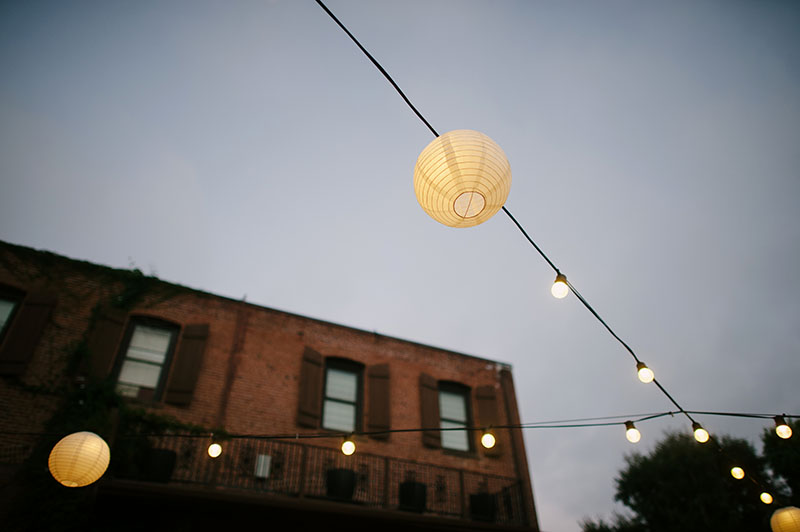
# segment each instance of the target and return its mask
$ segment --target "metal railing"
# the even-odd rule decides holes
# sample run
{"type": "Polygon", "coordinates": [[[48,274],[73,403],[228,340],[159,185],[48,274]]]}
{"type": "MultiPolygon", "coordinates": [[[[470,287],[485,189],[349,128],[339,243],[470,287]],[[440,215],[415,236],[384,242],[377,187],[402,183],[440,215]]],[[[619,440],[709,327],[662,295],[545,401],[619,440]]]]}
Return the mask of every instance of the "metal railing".
{"type": "Polygon", "coordinates": [[[122,437],[117,440],[112,458],[111,475],[118,478],[132,478],[141,480],[237,489],[296,497],[319,498],[375,508],[396,509],[425,514],[517,525],[526,524],[519,479],[474,472],[359,452],[349,457],[334,449],[303,444],[299,442],[240,438],[223,442],[223,455],[213,459],[207,455],[208,439],[186,436],[160,436],[122,437]]]}

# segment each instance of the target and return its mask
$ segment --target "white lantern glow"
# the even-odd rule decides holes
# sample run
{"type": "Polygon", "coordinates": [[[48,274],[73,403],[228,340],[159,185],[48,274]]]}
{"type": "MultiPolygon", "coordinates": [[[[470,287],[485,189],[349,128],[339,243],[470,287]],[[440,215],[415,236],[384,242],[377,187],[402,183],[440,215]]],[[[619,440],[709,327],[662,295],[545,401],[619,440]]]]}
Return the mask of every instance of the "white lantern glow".
{"type": "Polygon", "coordinates": [[[414,186],[417,200],[425,212],[440,223],[453,227],[470,227],[483,223],[499,211],[505,202],[510,191],[511,179],[510,165],[502,149],[491,139],[482,133],[472,130],[454,130],[437,137],[419,154],[414,173],[414,186]]]}
{"type": "Polygon", "coordinates": [[[110,449],[104,440],[96,434],[84,431],[71,434],[63,438],[53,447],[48,460],[48,467],[53,477],[61,484],[68,487],[82,487],[91,484],[99,479],[105,473],[110,461],[110,449]]]}
{"type": "Polygon", "coordinates": [[[484,448],[489,449],[493,448],[496,444],[496,439],[492,432],[486,431],[482,435],[480,440],[481,444],[484,448]]]}
{"type": "Polygon", "coordinates": [[[744,470],[740,467],[736,466],[731,469],[730,472],[733,478],[740,480],[744,478],[745,474],[744,470]]]}

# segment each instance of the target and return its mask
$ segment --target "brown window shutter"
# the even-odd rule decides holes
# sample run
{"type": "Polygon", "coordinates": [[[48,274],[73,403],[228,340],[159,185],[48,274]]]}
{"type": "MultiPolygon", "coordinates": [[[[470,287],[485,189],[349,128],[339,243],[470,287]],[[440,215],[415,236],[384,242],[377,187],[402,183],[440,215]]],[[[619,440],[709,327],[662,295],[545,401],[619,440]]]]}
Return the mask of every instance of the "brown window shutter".
{"type": "Polygon", "coordinates": [[[190,404],[201,368],[209,331],[209,324],[191,324],[185,326],[182,334],[178,348],[171,366],[170,377],[165,396],[164,401],[171,404],[186,406],[190,404]]]}
{"type": "Polygon", "coordinates": [[[18,311],[13,318],[0,350],[0,375],[21,375],[25,370],[41,337],[44,328],[48,321],[51,311],[55,304],[55,297],[49,294],[40,292],[32,292],[24,299],[18,311]]]}
{"type": "Polygon", "coordinates": [[[324,371],[324,361],[322,355],[307,346],[303,354],[300,374],[298,412],[298,424],[302,426],[316,428],[320,426],[321,418],[323,377],[324,371]]]}
{"type": "MultiPolygon", "coordinates": [[[[387,431],[391,429],[390,416],[390,373],[388,364],[369,366],[367,373],[368,381],[368,420],[367,431],[387,431]]],[[[389,432],[371,435],[372,438],[379,439],[389,439],[389,432]]]]}
{"type": "Polygon", "coordinates": [[[108,307],[99,311],[88,340],[89,364],[89,375],[95,379],[104,379],[108,376],[114,363],[128,313],[124,310],[108,307]]]}
{"type": "Polygon", "coordinates": [[[440,416],[438,383],[434,378],[426,374],[420,374],[420,395],[421,417],[421,425],[423,429],[430,429],[422,431],[422,441],[425,446],[437,448],[441,447],[440,416]]]}
{"type": "MultiPolygon", "coordinates": [[[[500,424],[496,390],[493,385],[476,387],[475,394],[477,404],[478,422],[478,426],[485,428],[496,426],[500,424]]],[[[502,438],[499,430],[495,429],[493,431],[496,438],[496,445],[490,449],[481,448],[487,456],[499,456],[502,452],[502,438]]]]}

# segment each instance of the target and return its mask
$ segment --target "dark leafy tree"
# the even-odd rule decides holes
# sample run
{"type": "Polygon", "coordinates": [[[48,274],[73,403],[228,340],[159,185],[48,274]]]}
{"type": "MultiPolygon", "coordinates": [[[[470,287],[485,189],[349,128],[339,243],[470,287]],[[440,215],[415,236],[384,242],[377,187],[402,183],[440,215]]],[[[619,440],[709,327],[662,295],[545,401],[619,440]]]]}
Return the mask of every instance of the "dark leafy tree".
{"type": "Polygon", "coordinates": [[[762,435],[763,451],[764,459],[768,468],[770,469],[777,484],[785,490],[785,496],[789,505],[800,507],[800,420],[787,421],[793,432],[793,437],[785,440],[778,437],[774,429],[766,429],[762,435]]]}
{"type": "Polygon", "coordinates": [[[725,437],[705,444],[699,444],[688,434],[668,434],[649,455],[634,453],[625,457],[626,465],[616,480],[616,499],[631,510],[633,517],[616,516],[613,523],[585,521],[582,525],[585,532],[733,532],[759,530],[769,530],[769,517],[773,509],[760,502],[758,482],[765,485],[768,479],[764,463],[746,440],[725,437]],[[733,465],[742,466],[749,476],[742,480],[736,480],[729,474],[733,465]]]}

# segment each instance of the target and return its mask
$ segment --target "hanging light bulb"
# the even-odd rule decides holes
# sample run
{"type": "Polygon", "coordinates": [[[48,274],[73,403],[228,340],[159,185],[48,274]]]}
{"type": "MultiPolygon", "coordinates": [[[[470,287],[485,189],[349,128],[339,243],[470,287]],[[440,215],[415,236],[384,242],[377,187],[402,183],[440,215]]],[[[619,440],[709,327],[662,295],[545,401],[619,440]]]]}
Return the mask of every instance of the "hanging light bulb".
{"type": "Polygon", "coordinates": [[[760,494],[760,498],[763,503],[768,505],[772,503],[773,502],[773,498],[771,494],[767,492],[763,492],[760,494]]]}
{"type": "Polygon", "coordinates": [[[356,446],[352,438],[353,437],[346,437],[341,445],[341,449],[342,453],[346,456],[351,456],[356,451],[356,446]]]}
{"type": "Polygon", "coordinates": [[[744,470],[740,467],[736,466],[731,469],[730,472],[733,478],[740,480],[744,478],[745,474],[744,470]]]}
{"type": "Polygon", "coordinates": [[[215,443],[210,444],[207,450],[208,455],[212,458],[216,458],[220,456],[222,452],[222,447],[219,443],[213,442],[215,443]]]}
{"type": "Polygon", "coordinates": [[[710,439],[710,435],[698,422],[694,422],[692,426],[694,433],[694,437],[697,442],[702,443],[706,443],[710,439]]]}
{"type": "Polygon", "coordinates": [[[654,373],[646,364],[642,362],[638,362],[636,366],[637,368],[637,373],[639,380],[643,383],[651,383],[654,379],[654,373]]]}
{"type": "Polygon", "coordinates": [[[489,449],[493,448],[496,444],[496,438],[492,432],[488,430],[483,432],[481,439],[481,444],[484,448],[489,449]]]}
{"type": "Polygon", "coordinates": [[[554,297],[561,299],[565,297],[569,292],[569,288],[567,284],[567,279],[562,273],[558,273],[556,278],[551,288],[551,292],[554,297]]]}
{"type": "Polygon", "coordinates": [[[774,418],[776,426],[776,432],[779,437],[783,439],[787,439],[791,438],[792,434],[792,430],[790,426],[786,422],[783,416],[778,415],[774,418]]]}
{"type": "Polygon", "coordinates": [[[640,441],[641,437],[639,430],[635,428],[633,421],[625,421],[626,431],[626,437],[628,441],[632,443],[636,443],[640,441]]]}

